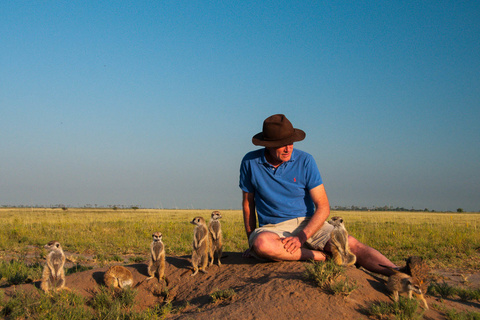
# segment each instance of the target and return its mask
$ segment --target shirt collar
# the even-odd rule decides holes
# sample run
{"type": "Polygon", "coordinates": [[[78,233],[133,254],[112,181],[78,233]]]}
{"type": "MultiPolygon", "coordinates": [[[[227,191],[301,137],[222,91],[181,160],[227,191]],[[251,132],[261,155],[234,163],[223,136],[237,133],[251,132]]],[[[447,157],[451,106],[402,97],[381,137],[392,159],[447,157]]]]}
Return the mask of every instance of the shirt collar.
{"type": "MultiPolygon", "coordinates": [[[[265,154],[265,149],[264,147],[261,157],[259,159],[260,163],[263,163],[261,164],[272,166],[266,159],[265,154]]],[[[297,156],[297,154],[295,148],[292,151],[292,155],[289,161],[285,162],[287,163],[290,162],[294,162],[297,156]]]]}

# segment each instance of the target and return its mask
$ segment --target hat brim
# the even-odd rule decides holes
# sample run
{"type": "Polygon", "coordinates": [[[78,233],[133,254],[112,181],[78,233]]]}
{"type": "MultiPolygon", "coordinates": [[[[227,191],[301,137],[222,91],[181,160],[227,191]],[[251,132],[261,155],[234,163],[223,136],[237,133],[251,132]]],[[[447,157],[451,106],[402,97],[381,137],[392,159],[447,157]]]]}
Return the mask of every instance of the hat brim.
{"type": "Polygon", "coordinates": [[[300,129],[294,128],[294,132],[290,137],[279,140],[264,140],[263,132],[261,132],[253,136],[252,141],[253,144],[258,146],[273,147],[281,147],[287,145],[292,144],[295,142],[301,141],[305,139],[306,135],[304,131],[300,129]]]}

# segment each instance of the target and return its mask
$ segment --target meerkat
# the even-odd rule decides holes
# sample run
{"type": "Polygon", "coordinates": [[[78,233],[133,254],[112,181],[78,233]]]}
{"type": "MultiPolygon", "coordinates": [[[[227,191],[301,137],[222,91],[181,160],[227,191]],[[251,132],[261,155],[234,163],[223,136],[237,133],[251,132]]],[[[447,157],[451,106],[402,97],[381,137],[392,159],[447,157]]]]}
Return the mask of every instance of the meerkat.
{"type": "Polygon", "coordinates": [[[415,293],[420,299],[424,303],[425,309],[429,309],[421,288],[419,283],[417,281],[407,274],[399,271],[391,267],[383,266],[390,269],[394,271],[394,274],[389,277],[386,284],[388,290],[393,293],[393,297],[395,302],[397,302],[399,298],[399,293],[404,293],[405,291],[408,295],[408,299],[412,299],[412,293],[415,293]]]}
{"type": "Polygon", "coordinates": [[[422,292],[426,292],[428,285],[427,279],[428,279],[430,268],[422,258],[417,256],[411,256],[406,259],[406,266],[398,271],[404,272],[410,275],[414,281],[418,282],[422,291],[422,292]],[[405,269],[405,271],[402,270],[405,269]]]}
{"type": "Polygon", "coordinates": [[[406,264],[404,267],[394,268],[380,264],[380,266],[391,269],[394,269],[398,271],[406,274],[412,277],[412,279],[420,285],[422,292],[426,292],[428,285],[427,281],[430,270],[429,266],[425,263],[421,257],[415,256],[411,256],[406,259],[406,264]]]}
{"type": "Polygon", "coordinates": [[[62,247],[58,241],[51,241],[44,246],[45,249],[50,250],[46,257],[46,264],[43,270],[41,284],[41,289],[46,292],[52,289],[56,291],[61,290],[65,288],[65,276],[64,272],[65,256],[62,247]]]}
{"type": "Polygon", "coordinates": [[[130,270],[122,266],[112,266],[104,273],[104,282],[107,287],[113,287],[113,289],[124,289],[133,285],[133,276],[130,270]]]}
{"type": "Polygon", "coordinates": [[[209,232],[204,218],[200,217],[196,217],[190,222],[195,225],[194,234],[193,244],[192,259],[192,264],[194,272],[191,276],[195,276],[199,270],[204,273],[208,273],[205,269],[208,264],[209,240],[209,232]]]}
{"type": "Polygon", "coordinates": [[[221,266],[221,262],[220,260],[222,255],[223,249],[223,240],[220,220],[222,217],[220,211],[213,211],[211,214],[211,219],[209,222],[208,226],[210,241],[210,252],[211,260],[209,266],[213,265],[214,261],[215,255],[217,256],[218,266],[221,266]]]}
{"type": "Polygon", "coordinates": [[[164,245],[162,241],[162,237],[163,237],[161,232],[156,232],[152,234],[152,241],[151,245],[150,250],[151,255],[148,264],[148,273],[150,277],[146,279],[151,279],[155,277],[155,274],[158,274],[158,282],[162,279],[165,280],[164,273],[165,275],[165,250],[164,245]]]}
{"type": "Polygon", "coordinates": [[[350,251],[348,241],[348,233],[345,227],[343,222],[343,218],[336,216],[331,218],[328,222],[335,227],[331,233],[331,249],[335,263],[338,265],[349,266],[355,264],[356,260],[356,256],[350,251]]]}

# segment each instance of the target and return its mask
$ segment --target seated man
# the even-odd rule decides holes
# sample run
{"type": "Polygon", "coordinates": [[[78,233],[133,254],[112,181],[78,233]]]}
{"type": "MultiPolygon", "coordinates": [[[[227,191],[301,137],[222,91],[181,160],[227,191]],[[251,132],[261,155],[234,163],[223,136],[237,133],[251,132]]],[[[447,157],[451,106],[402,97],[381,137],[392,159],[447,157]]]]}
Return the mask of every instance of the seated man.
{"type": "MultiPolygon", "coordinates": [[[[329,240],[333,226],[326,222],[330,212],[330,207],[322,180],[314,159],[310,154],[293,148],[293,143],[304,139],[306,135],[304,131],[294,128],[288,119],[282,114],[276,114],[266,119],[263,124],[263,131],[255,135],[252,139],[253,144],[266,147],[246,154],[242,161],[240,171],[240,187],[243,193],[242,205],[245,228],[250,248],[245,252],[245,256],[251,256],[272,260],[313,260],[322,261],[326,259],[326,252],[331,252],[329,240]],[[256,215],[258,215],[259,226],[256,230],[256,215]]],[[[349,236],[350,251],[357,256],[357,264],[370,271],[386,275],[394,273],[389,269],[379,266],[379,264],[396,267],[392,262],[376,250],[349,236]]]]}

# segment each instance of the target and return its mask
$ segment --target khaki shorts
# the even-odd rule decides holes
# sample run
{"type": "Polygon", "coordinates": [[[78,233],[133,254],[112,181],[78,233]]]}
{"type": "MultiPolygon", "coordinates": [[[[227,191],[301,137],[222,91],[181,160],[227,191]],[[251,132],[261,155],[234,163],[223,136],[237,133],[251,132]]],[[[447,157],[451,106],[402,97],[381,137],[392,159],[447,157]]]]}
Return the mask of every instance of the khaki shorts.
{"type": "MultiPolygon", "coordinates": [[[[281,238],[289,237],[294,236],[299,232],[305,228],[308,223],[310,219],[308,218],[303,217],[299,218],[296,218],[289,220],[276,224],[271,224],[265,225],[254,230],[249,238],[249,245],[251,249],[255,239],[260,233],[265,232],[271,232],[277,234],[281,238]]],[[[330,238],[331,233],[334,227],[330,223],[325,222],[323,226],[311,237],[307,240],[303,247],[305,247],[316,250],[322,250],[330,238]]]]}

